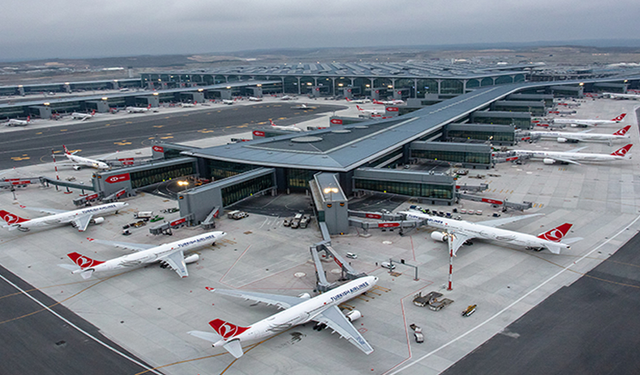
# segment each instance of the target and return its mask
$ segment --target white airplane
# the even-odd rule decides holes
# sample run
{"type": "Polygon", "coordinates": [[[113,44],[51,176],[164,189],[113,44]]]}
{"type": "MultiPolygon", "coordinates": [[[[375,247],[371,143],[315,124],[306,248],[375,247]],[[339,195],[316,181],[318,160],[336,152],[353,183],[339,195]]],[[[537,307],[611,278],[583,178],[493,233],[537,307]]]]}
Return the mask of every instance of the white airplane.
{"type": "Polygon", "coordinates": [[[190,107],[195,107],[197,105],[197,101],[193,103],[181,103],[181,107],[185,108],[190,107]]]}
{"type": "Polygon", "coordinates": [[[373,102],[369,99],[353,99],[345,98],[346,101],[352,103],[361,104],[365,104],[373,102]]]}
{"type": "Polygon", "coordinates": [[[50,216],[31,219],[25,219],[0,209],[0,219],[7,223],[3,227],[6,227],[11,231],[17,229],[24,232],[28,231],[34,227],[58,224],[65,224],[69,223],[81,232],[85,231],[90,223],[99,224],[105,221],[103,217],[93,217],[99,214],[116,213],[121,209],[129,204],[128,203],[116,202],[70,211],[42,208],[31,208],[20,205],[21,208],[51,214],[50,216]]]}
{"type": "Polygon", "coordinates": [[[578,133],[562,132],[554,132],[532,131],[527,133],[534,137],[540,137],[544,139],[555,139],[560,143],[576,143],[580,141],[608,141],[610,145],[612,141],[631,138],[627,133],[631,126],[628,125],[612,134],[594,134],[586,133],[590,130],[578,133]]]}
{"type": "Polygon", "coordinates": [[[366,110],[357,105],[356,104],[357,109],[361,112],[370,115],[378,115],[376,116],[384,115],[385,113],[385,111],[373,110],[366,110]]]}
{"type": "Polygon", "coordinates": [[[199,260],[199,255],[195,254],[185,257],[184,253],[203,247],[209,244],[214,245],[216,241],[227,235],[225,232],[217,231],[203,234],[161,245],[151,245],[99,240],[87,238],[92,242],[105,244],[134,251],[134,253],[126,255],[105,261],[94,260],[75,252],[67,254],[76,266],[64,264],[60,266],[71,271],[75,274],[79,273],[84,279],[90,278],[94,272],[99,272],[140,266],[144,264],[159,262],[164,266],[171,267],[180,277],[184,278],[188,276],[186,265],[199,260]]]}
{"type": "Polygon", "coordinates": [[[296,106],[291,108],[296,109],[300,109],[304,110],[309,109],[314,109],[317,107],[313,107],[307,106],[307,105],[303,103],[303,104],[296,105],[296,106]]]}
{"type": "Polygon", "coordinates": [[[560,118],[556,118],[552,120],[554,124],[568,124],[573,127],[584,127],[618,123],[623,120],[627,113],[623,113],[618,116],[610,120],[585,119],[574,119],[560,118]]]}
{"type": "Polygon", "coordinates": [[[72,119],[75,119],[83,121],[93,118],[95,115],[96,110],[93,110],[90,114],[86,113],[82,113],[74,112],[71,114],[72,119]]]}
{"type": "Polygon", "coordinates": [[[276,125],[271,119],[269,120],[272,128],[280,130],[293,131],[299,132],[303,130],[299,128],[295,125],[283,126],[276,125]]]}
{"type": "Polygon", "coordinates": [[[234,103],[234,101],[233,100],[225,99],[221,101],[223,102],[223,104],[229,105],[233,105],[234,103]]]}
{"type": "Polygon", "coordinates": [[[627,153],[633,145],[629,144],[617,150],[610,154],[580,153],[577,152],[585,147],[566,152],[541,151],[519,150],[514,150],[518,157],[525,157],[537,159],[541,159],[544,164],[553,164],[557,162],[564,164],[573,164],[580,165],[580,162],[602,162],[622,160],[626,160],[631,159],[631,155],[627,153]]]}
{"type": "Polygon", "coordinates": [[[237,326],[219,319],[212,320],[208,324],[217,332],[190,331],[189,334],[213,343],[213,347],[221,346],[236,358],[242,357],[243,353],[241,342],[259,340],[298,325],[313,321],[318,322],[313,329],[320,330],[328,327],[368,355],[374,350],[351,323],[362,316],[358,310],[353,310],[345,315],[337,306],[371,289],[379,279],[373,276],[367,276],[356,279],[336,288],[312,298],[308,293],[303,293],[297,297],[240,291],[208,288],[208,290],[222,294],[277,306],[284,310],[247,327],[237,326]]]}
{"type": "Polygon", "coordinates": [[[7,126],[26,126],[29,124],[30,124],[31,119],[29,115],[26,120],[13,119],[9,119],[8,121],[4,123],[6,127],[7,126]]]}
{"type": "Polygon", "coordinates": [[[372,102],[373,104],[384,105],[397,105],[404,104],[404,101],[402,100],[397,100],[383,101],[373,100],[372,102]]]}
{"type": "MultiPolygon", "coordinates": [[[[435,240],[449,243],[450,248],[455,256],[459,248],[467,241],[476,238],[494,240],[538,250],[546,249],[555,254],[559,254],[562,249],[570,249],[569,244],[560,242],[572,226],[572,224],[566,223],[537,236],[503,229],[494,228],[505,224],[540,215],[536,214],[476,222],[469,222],[432,216],[415,211],[399,212],[406,215],[408,219],[426,221],[426,225],[442,230],[432,232],[431,237],[435,240]]],[[[580,239],[574,238],[571,243],[580,239]]]]}
{"type": "Polygon", "coordinates": [[[295,98],[291,96],[287,95],[285,95],[281,97],[281,100],[294,100],[295,98]]]}
{"type": "Polygon", "coordinates": [[[251,96],[249,97],[249,101],[253,101],[258,102],[263,100],[263,99],[259,97],[255,97],[251,96]]]}
{"type": "Polygon", "coordinates": [[[612,99],[623,99],[640,100],[640,95],[636,94],[629,94],[609,93],[603,93],[603,96],[608,96],[612,99]]]}
{"type": "Polygon", "coordinates": [[[126,111],[129,113],[146,113],[150,111],[151,109],[151,104],[149,104],[146,108],[144,107],[126,107],[126,111]]]}
{"type": "Polygon", "coordinates": [[[79,170],[81,166],[88,166],[96,169],[103,170],[107,170],[111,168],[108,164],[102,161],[97,160],[79,156],[75,155],[78,151],[71,152],[67,149],[65,145],[63,145],[65,155],[73,164],[73,169],[79,170]]]}

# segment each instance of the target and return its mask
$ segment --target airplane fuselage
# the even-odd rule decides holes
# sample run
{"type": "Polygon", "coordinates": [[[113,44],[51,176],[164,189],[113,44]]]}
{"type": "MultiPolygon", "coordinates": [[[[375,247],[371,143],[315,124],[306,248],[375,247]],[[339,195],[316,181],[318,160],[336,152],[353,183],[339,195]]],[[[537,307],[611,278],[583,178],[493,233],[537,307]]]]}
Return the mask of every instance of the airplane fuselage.
{"type": "Polygon", "coordinates": [[[84,157],[79,156],[69,153],[65,155],[70,161],[76,165],[80,165],[87,166],[97,169],[110,169],[109,165],[103,162],[96,160],[84,157]]]}
{"type": "Polygon", "coordinates": [[[286,330],[294,326],[306,323],[312,320],[321,313],[326,310],[349,300],[369,290],[374,287],[377,281],[377,277],[371,276],[367,276],[352,281],[329,291],[312,298],[264,319],[252,325],[245,331],[214,343],[214,346],[221,346],[230,340],[238,340],[242,341],[257,340],[268,337],[279,332],[286,330]]]}
{"type": "MultiPolygon", "coordinates": [[[[128,205],[128,203],[116,202],[117,203],[112,203],[75,210],[63,213],[54,214],[48,216],[31,219],[22,223],[16,224],[19,228],[29,229],[34,227],[38,227],[56,224],[64,224],[74,221],[78,216],[82,216],[90,214],[94,216],[99,215],[106,214],[117,211],[128,205]]],[[[13,224],[8,222],[7,224],[13,224]]]]}
{"type": "Polygon", "coordinates": [[[518,150],[514,150],[517,156],[525,156],[537,159],[552,159],[560,161],[565,160],[569,160],[577,162],[601,162],[621,160],[629,159],[629,156],[621,156],[605,154],[566,152],[557,152],[518,150]]]}
{"type": "Polygon", "coordinates": [[[405,212],[408,218],[416,220],[426,220],[426,224],[431,227],[442,230],[454,235],[457,232],[468,234],[475,238],[491,240],[508,243],[514,245],[525,247],[540,248],[546,248],[554,252],[559,251],[558,248],[568,249],[569,245],[561,243],[545,240],[533,235],[508,230],[459,220],[436,217],[424,214],[409,212],[405,212]]]}
{"type": "Polygon", "coordinates": [[[609,141],[626,139],[630,138],[629,135],[622,135],[624,136],[609,134],[598,134],[580,133],[558,132],[551,132],[533,131],[529,133],[533,136],[539,136],[543,138],[554,139],[558,139],[577,140],[579,141],[584,140],[605,141],[609,141]]]}
{"type": "MultiPolygon", "coordinates": [[[[226,232],[217,232],[207,233],[162,245],[105,261],[105,262],[98,265],[89,267],[95,272],[107,271],[125,268],[137,267],[144,264],[157,262],[162,258],[174,252],[179,251],[187,252],[215,243],[215,241],[225,236],[226,232]]],[[[78,274],[87,268],[73,272],[78,274]]]]}

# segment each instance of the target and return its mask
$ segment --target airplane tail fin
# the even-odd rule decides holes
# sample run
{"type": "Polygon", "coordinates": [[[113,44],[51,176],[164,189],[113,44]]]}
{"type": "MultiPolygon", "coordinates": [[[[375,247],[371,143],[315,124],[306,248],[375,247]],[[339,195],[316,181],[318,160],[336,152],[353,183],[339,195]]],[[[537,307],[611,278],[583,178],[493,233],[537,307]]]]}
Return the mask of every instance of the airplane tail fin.
{"type": "Polygon", "coordinates": [[[356,105],[356,106],[359,111],[363,111],[363,110],[360,106],[356,105]]]}
{"type": "Polygon", "coordinates": [[[150,103],[147,107],[147,109],[151,109],[151,105],[150,103]]]}
{"type": "Polygon", "coordinates": [[[29,115],[26,120],[28,122],[30,122],[31,116],[29,115]]]}
{"type": "Polygon", "coordinates": [[[629,130],[631,126],[632,125],[628,125],[623,128],[619,130],[614,133],[613,134],[613,135],[620,136],[624,136],[629,130]]]}
{"type": "Polygon", "coordinates": [[[72,154],[67,148],[65,145],[63,145],[64,153],[68,155],[72,155],[72,154]]]}
{"type": "Polygon", "coordinates": [[[621,121],[625,118],[626,114],[627,113],[623,113],[618,116],[612,119],[611,121],[617,121],[617,122],[621,121]]]}
{"type": "Polygon", "coordinates": [[[216,333],[226,340],[230,339],[242,333],[251,327],[241,327],[224,321],[220,319],[215,319],[211,321],[210,320],[209,324],[214,330],[216,333]]]}
{"type": "Polygon", "coordinates": [[[633,145],[634,144],[627,144],[627,145],[611,153],[611,155],[615,156],[619,156],[623,157],[627,156],[628,152],[633,145]]]}
{"type": "Polygon", "coordinates": [[[351,102],[351,99],[347,98],[344,99],[348,102],[351,102]]]}
{"type": "MultiPolygon", "coordinates": [[[[105,263],[104,261],[97,261],[82,255],[76,252],[67,254],[70,259],[78,266],[84,271],[85,270],[96,266],[105,263]]],[[[91,273],[86,277],[83,271],[83,277],[87,278],[91,276],[91,273]]]]}
{"type": "MultiPolygon", "coordinates": [[[[552,229],[537,236],[537,237],[548,241],[555,242],[560,242],[563,238],[569,231],[573,224],[568,223],[564,223],[564,224],[552,229]]],[[[552,252],[554,251],[550,249],[552,252]]],[[[557,253],[559,253],[559,249],[558,251],[557,253]]]]}
{"type": "Polygon", "coordinates": [[[14,214],[12,214],[4,210],[0,210],[0,218],[10,226],[12,226],[16,224],[18,224],[29,221],[29,219],[25,219],[18,216],[14,214]]]}
{"type": "Polygon", "coordinates": [[[269,119],[271,126],[276,126],[276,124],[270,119],[269,119]]]}

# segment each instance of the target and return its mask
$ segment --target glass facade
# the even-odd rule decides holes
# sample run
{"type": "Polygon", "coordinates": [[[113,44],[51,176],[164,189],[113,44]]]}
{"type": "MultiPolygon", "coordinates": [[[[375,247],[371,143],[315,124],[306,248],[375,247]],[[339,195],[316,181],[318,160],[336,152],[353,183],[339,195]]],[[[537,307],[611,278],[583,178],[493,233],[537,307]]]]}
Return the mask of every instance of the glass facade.
{"type": "Polygon", "coordinates": [[[135,172],[131,172],[130,175],[132,188],[137,188],[161,182],[175,178],[191,175],[195,174],[194,162],[188,162],[186,163],[161,167],[135,172]]]}
{"type": "Polygon", "coordinates": [[[452,199],[454,186],[450,185],[445,185],[427,184],[393,181],[388,181],[361,179],[355,179],[355,189],[361,189],[386,193],[403,195],[415,197],[421,197],[443,199],[452,199]]]}
{"type": "Polygon", "coordinates": [[[218,180],[229,177],[252,170],[256,168],[255,166],[247,164],[236,163],[221,161],[213,160],[209,160],[208,162],[210,174],[213,180],[218,180]]]}
{"type": "Polygon", "coordinates": [[[491,152],[485,153],[459,151],[429,150],[411,149],[411,157],[433,160],[464,163],[484,164],[491,165],[491,152]]]}
{"type": "Polygon", "coordinates": [[[313,179],[314,174],[318,172],[316,171],[301,169],[286,169],[287,179],[287,188],[294,190],[305,190],[309,188],[308,182],[313,179]]]}
{"type": "Polygon", "coordinates": [[[491,139],[495,142],[501,142],[514,143],[514,132],[497,132],[493,131],[473,130],[448,130],[447,134],[448,138],[459,138],[470,139],[487,140],[491,139]]]}
{"type": "Polygon", "coordinates": [[[223,202],[223,206],[227,206],[253,195],[254,194],[274,186],[273,176],[272,174],[268,174],[231,186],[222,188],[221,191],[223,202]]]}

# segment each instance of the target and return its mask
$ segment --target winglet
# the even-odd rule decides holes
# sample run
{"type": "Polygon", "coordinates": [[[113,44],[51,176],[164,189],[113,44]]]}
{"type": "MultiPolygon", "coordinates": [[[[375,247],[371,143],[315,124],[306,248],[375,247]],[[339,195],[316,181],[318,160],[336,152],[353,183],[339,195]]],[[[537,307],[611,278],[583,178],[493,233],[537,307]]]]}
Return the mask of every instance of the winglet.
{"type": "Polygon", "coordinates": [[[539,238],[549,241],[556,242],[560,242],[564,236],[568,233],[573,224],[568,223],[564,223],[564,224],[552,229],[537,236],[539,238]]]}

